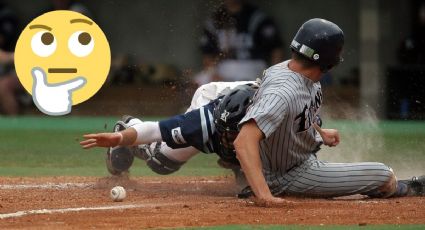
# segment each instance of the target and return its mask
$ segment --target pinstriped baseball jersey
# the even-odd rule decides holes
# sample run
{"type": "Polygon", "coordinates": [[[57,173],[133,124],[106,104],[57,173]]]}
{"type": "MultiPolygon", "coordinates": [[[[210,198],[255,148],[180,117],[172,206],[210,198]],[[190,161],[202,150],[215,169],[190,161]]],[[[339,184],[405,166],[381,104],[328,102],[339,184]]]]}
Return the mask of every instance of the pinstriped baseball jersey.
{"type": "Polygon", "coordinates": [[[270,185],[275,184],[279,184],[279,177],[281,177],[288,171],[294,167],[300,165],[319,149],[323,141],[312,126],[313,120],[318,113],[322,102],[322,97],[321,86],[319,82],[315,82],[295,72],[291,71],[288,67],[289,60],[270,67],[265,72],[260,87],[253,99],[253,103],[248,109],[246,116],[241,120],[241,124],[253,118],[259,127],[265,135],[265,139],[260,142],[260,153],[263,164],[263,170],[266,179],[270,185]]]}

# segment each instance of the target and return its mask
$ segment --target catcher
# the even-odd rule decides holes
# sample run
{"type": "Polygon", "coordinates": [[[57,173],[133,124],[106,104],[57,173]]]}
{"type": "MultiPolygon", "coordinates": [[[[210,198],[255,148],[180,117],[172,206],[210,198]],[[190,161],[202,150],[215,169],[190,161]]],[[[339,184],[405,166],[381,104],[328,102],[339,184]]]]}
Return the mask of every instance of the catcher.
{"type": "Polygon", "coordinates": [[[119,175],[129,170],[135,157],[145,160],[149,168],[156,173],[163,175],[174,173],[193,156],[200,152],[207,153],[216,153],[219,157],[218,163],[221,167],[232,169],[240,186],[247,186],[244,177],[240,170],[239,162],[236,158],[233,142],[238,133],[237,125],[244,116],[259,83],[253,81],[242,82],[215,82],[204,85],[198,88],[193,97],[191,105],[187,112],[158,122],[145,121],[126,115],[121,120],[116,122],[112,133],[87,134],[83,137],[87,139],[81,142],[82,148],[103,147],[108,147],[106,158],[107,170],[114,175],[119,175]]]}

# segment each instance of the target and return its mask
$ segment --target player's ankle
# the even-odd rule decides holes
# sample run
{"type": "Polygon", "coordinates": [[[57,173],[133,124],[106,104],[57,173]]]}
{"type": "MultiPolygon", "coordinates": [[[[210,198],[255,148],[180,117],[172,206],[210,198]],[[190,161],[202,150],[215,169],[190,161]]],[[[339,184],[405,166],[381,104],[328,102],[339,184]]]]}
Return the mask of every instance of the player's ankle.
{"type": "Polygon", "coordinates": [[[405,183],[401,181],[397,181],[397,187],[396,192],[390,197],[402,197],[407,195],[409,190],[409,186],[405,183]]]}

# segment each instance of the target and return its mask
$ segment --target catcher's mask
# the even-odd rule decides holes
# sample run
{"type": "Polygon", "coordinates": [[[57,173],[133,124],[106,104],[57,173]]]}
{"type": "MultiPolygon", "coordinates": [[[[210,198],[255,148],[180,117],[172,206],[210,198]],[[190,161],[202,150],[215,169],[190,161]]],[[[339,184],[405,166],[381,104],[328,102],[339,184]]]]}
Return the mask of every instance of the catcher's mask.
{"type": "Polygon", "coordinates": [[[248,84],[242,85],[236,87],[232,90],[225,96],[223,98],[216,107],[214,111],[214,122],[218,133],[220,137],[221,151],[220,156],[225,160],[230,160],[235,159],[235,151],[233,143],[237,136],[239,132],[238,125],[241,120],[245,115],[248,107],[252,102],[253,96],[258,86],[253,84],[248,84]]]}

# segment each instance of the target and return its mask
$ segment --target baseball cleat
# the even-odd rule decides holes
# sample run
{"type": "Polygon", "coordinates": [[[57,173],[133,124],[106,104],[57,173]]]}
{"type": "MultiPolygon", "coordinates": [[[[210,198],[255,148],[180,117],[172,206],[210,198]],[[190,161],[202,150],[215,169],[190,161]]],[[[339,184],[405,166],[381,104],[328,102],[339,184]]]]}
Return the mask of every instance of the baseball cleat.
{"type": "Polygon", "coordinates": [[[404,183],[408,186],[408,190],[406,196],[425,196],[425,174],[424,176],[420,176],[418,177],[414,176],[411,180],[400,180],[400,182],[404,183]]]}

